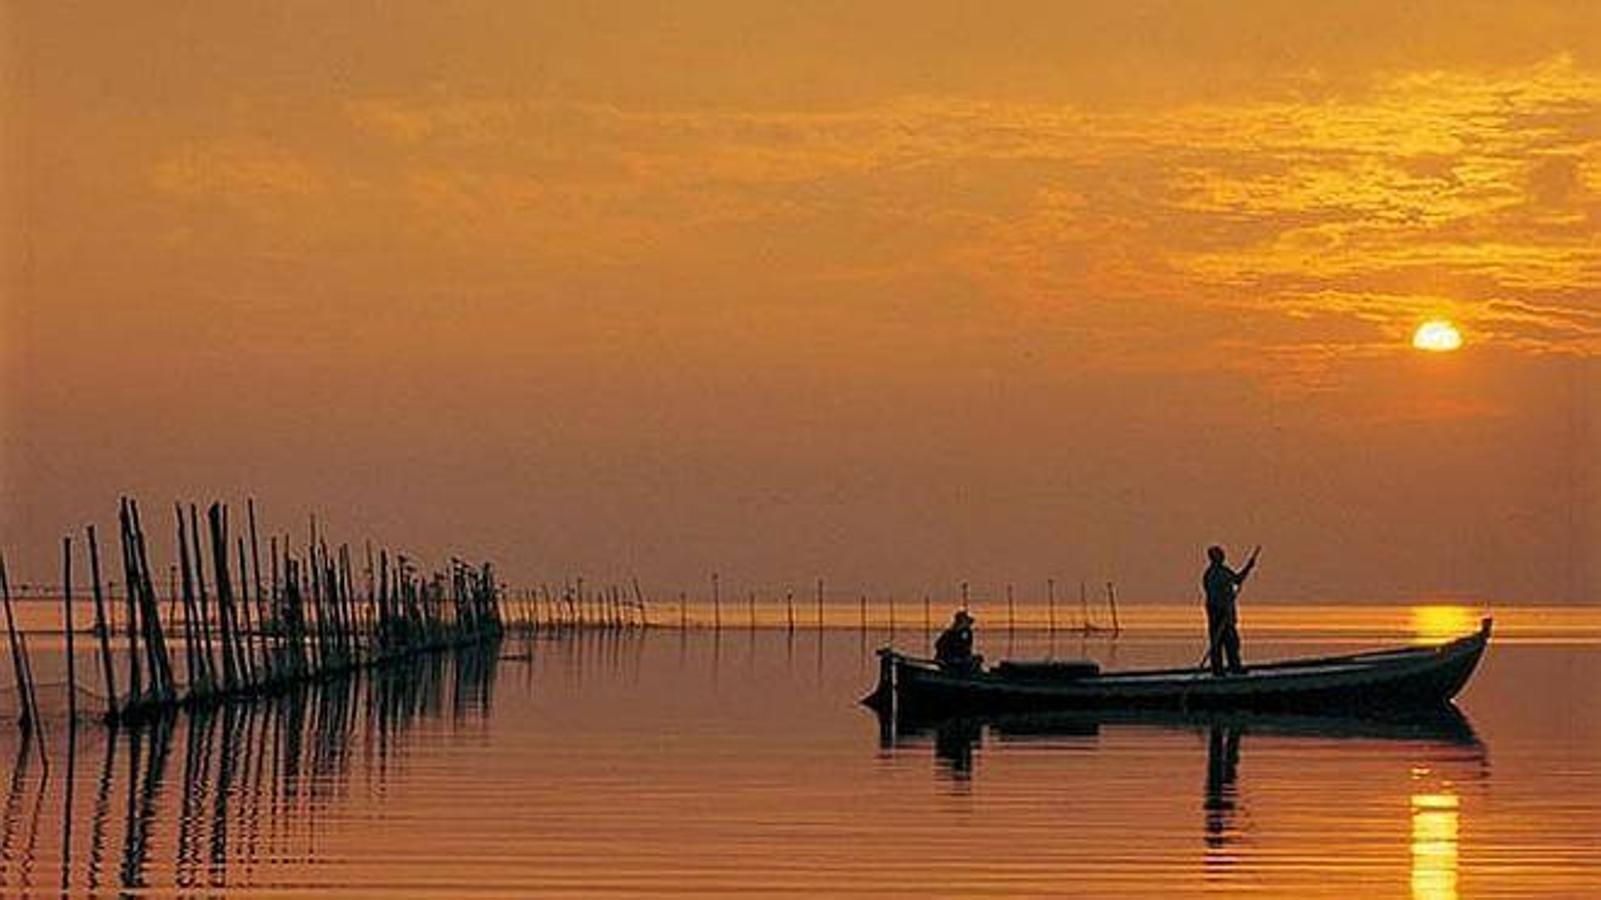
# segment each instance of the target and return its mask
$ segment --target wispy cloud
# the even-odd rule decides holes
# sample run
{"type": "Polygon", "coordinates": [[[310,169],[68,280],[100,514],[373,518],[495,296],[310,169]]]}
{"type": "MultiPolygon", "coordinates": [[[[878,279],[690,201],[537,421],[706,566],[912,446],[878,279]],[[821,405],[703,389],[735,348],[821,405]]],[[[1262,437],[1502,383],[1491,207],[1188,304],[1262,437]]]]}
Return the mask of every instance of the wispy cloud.
{"type": "MultiPolygon", "coordinates": [[[[505,97],[367,97],[326,111],[347,133],[337,153],[295,140],[186,146],[154,164],[152,183],[166,194],[230,194],[244,209],[288,193],[340,212],[365,246],[444,246],[502,269],[509,258],[524,266],[744,267],[803,284],[868,279],[893,294],[897,272],[925,279],[930,270],[969,280],[1002,308],[1102,336],[1094,344],[1107,359],[1141,351],[1132,334],[1154,319],[1186,320],[1228,310],[1257,313],[1263,344],[1294,346],[1306,316],[1338,319],[1349,325],[1308,345],[1308,361],[1403,346],[1396,338],[1423,316],[1448,312],[1483,340],[1520,352],[1601,353],[1601,77],[1559,57],[1515,70],[1419,72],[1375,78],[1365,89],[1321,96],[1110,111],[1051,104],[926,97],[837,112],[641,112],[602,104],[505,97]]],[[[1217,340],[1199,323],[1188,336],[1203,346],[1217,340]]]]}

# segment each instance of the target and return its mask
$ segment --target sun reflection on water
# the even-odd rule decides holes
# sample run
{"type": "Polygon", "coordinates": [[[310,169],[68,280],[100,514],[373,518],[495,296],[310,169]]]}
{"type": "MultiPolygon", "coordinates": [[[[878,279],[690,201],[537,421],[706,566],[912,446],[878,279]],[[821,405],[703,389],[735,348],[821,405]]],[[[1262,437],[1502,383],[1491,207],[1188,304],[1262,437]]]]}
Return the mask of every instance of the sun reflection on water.
{"type": "Polygon", "coordinates": [[[1454,794],[1416,794],[1411,797],[1411,853],[1412,857],[1411,886],[1413,900],[1455,900],[1458,896],[1458,858],[1459,800],[1454,794]]]}

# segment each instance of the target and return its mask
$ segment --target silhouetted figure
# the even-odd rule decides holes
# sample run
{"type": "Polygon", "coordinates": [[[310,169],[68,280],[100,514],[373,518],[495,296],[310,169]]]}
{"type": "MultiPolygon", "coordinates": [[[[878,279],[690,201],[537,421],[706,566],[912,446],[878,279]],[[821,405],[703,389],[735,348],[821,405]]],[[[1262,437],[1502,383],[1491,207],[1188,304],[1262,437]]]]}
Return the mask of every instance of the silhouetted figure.
{"type": "Polygon", "coordinates": [[[1221,546],[1211,546],[1207,552],[1210,563],[1203,575],[1202,582],[1206,597],[1206,608],[1210,643],[1208,653],[1213,675],[1221,676],[1226,672],[1233,673],[1245,672],[1240,657],[1240,642],[1237,626],[1236,596],[1240,587],[1254,568],[1260,548],[1254,549],[1244,567],[1237,572],[1227,567],[1225,551],[1221,546]]]}
{"type": "Polygon", "coordinates": [[[966,610],[958,610],[953,617],[952,623],[938,637],[935,644],[935,660],[944,670],[965,673],[977,672],[982,667],[982,657],[973,653],[973,620],[966,610]]]}

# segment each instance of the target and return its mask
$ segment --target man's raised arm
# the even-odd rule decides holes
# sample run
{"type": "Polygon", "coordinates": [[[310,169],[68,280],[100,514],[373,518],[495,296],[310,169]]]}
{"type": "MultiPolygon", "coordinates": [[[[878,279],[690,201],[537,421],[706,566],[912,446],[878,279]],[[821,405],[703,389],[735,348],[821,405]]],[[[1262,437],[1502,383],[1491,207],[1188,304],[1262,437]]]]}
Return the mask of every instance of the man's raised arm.
{"type": "Polygon", "coordinates": [[[1261,548],[1259,544],[1253,550],[1246,563],[1239,572],[1235,576],[1237,583],[1242,583],[1252,572],[1257,562],[1261,548]]]}

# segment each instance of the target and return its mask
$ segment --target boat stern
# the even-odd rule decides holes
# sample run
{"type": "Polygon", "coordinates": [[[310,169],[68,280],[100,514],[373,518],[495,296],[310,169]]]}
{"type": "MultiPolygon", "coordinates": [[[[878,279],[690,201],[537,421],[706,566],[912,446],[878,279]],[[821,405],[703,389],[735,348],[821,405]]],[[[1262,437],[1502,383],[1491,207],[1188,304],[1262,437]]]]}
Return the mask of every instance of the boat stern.
{"type": "Polygon", "coordinates": [[[879,676],[877,684],[872,692],[861,699],[861,704],[881,714],[893,714],[895,703],[895,678],[896,666],[900,656],[892,647],[881,647],[877,652],[879,659],[879,676]]]}

